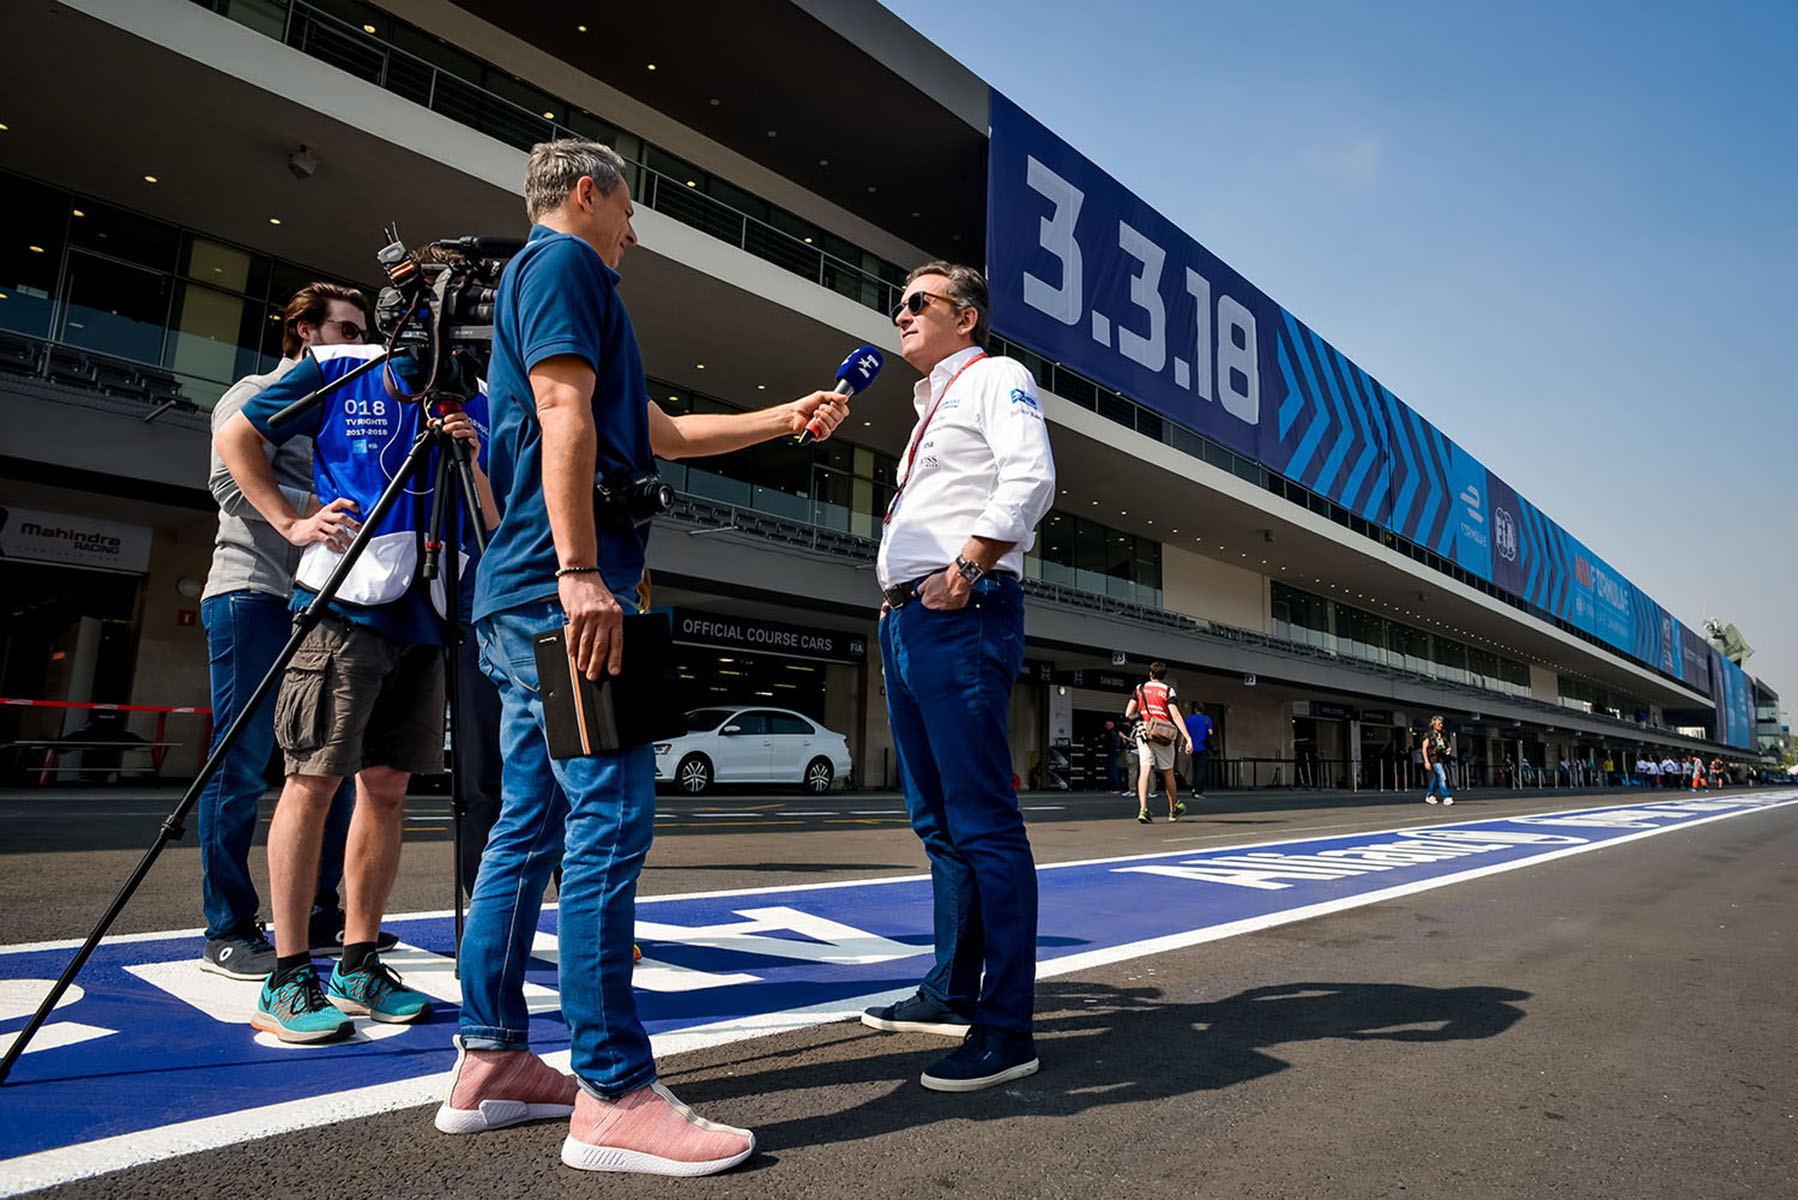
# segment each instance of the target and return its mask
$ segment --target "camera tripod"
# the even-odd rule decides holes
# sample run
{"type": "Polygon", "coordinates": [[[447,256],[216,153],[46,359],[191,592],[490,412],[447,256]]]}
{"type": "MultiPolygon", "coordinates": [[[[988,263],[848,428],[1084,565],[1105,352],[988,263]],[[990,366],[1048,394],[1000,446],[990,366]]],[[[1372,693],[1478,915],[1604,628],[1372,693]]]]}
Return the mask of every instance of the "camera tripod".
{"type": "MultiPolygon", "coordinates": [[[[454,825],[455,940],[459,948],[463,927],[464,881],[461,848],[466,805],[462,790],[465,773],[457,767],[463,745],[457,657],[463,635],[460,607],[460,521],[465,516],[477,547],[486,549],[486,532],[468,443],[443,431],[442,418],[461,410],[467,397],[452,384],[439,387],[438,378],[470,379],[472,372],[430,370],[425,390],[404,396],[404,402],[430,406],[431,413],[348,548],[312,601],[296,614],[291,636],[230,725],[216,740],[202,768],[175,808],[164,819],[155,839],[34,1014],[0,1060],[0,1085],[9,1077],[11,1069],[99,945],[167,845],[184,837],[186,818],[250,721],[254,720],[308,634],[317,626],[379,527],[415,482],[428,481],[432,490],[420,566],[413,587],[442,575],[445,599],[442,626],[451,737],[450,786],[454,825]],[[444,502],[453,490],[461,504],[444,502]]],[[[371,360],[279,411],[271,420],[278,425],[323,402],[331,393],[378,368],[392,365],[389,354],[371,360]]],[[[446,359],[462,352],[446,350],[446,359]]]]}

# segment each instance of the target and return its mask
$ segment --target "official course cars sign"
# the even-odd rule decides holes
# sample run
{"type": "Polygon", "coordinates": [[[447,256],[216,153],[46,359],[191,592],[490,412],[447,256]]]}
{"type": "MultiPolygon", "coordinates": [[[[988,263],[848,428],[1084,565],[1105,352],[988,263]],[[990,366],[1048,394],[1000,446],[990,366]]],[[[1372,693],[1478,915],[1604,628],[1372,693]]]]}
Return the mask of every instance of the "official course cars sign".
{"type": "Polygon", "coordinates": [[[867,652],[866,635],[775,622],[677,607],[671,610],[675,642],[693,645],[724,647],[746,651],[854,663],[864,662],[867,652]]]}

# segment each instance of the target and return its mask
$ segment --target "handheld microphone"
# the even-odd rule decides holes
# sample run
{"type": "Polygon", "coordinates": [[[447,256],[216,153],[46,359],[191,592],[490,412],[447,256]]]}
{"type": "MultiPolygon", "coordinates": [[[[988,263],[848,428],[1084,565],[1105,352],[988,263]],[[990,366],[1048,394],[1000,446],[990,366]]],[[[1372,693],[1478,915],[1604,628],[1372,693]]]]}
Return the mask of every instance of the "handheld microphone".
{"type": "MultiPolygon", "coordinates": [[[[870,385],[879,373],[884,363],[884,355],[872,345],[863,345],[850,353],[836,371],[835,393],[847,397],[853,397],[870,385]]],[[[797,444],[803,445],[821,433],[815,417],[796,438],[797,444]]]]}

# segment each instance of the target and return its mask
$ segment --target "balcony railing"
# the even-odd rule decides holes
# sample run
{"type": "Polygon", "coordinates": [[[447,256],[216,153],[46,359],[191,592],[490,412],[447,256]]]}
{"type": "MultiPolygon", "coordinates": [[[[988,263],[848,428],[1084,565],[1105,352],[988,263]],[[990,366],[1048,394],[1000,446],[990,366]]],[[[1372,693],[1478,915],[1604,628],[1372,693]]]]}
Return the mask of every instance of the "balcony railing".
{"type": "MultiPolygon", "coordinates": [[[[526,150],[540,142],[571,136],[652,148],[640,139],[558,98],[550,111],[568,115],[567,122],[530,109],[390,43],[373,26],[357,26],[300,0],[289,0],[277,11],[267,2],[246,4],[243,0],[193,0],[201,6],[280,41],[294,49],[514,147],[526,150]]],[[[633,200],[883,314],[894,310],[902,293],[902,286],[817,244],[703,193],[698,183],[663,174],[624,151],[633,200]]],[[[904,277],[901,269],[864,251],[857,251],[895,279],[904,277]]],[[[478,66],[491,77],[500,77],[497,69],[482,61],[478,66]]],[[[534,86],[513,79],[518,89],[539,93],[534,86]]],[[[791,216],[794,225],[807,224],[791,216]]]]}

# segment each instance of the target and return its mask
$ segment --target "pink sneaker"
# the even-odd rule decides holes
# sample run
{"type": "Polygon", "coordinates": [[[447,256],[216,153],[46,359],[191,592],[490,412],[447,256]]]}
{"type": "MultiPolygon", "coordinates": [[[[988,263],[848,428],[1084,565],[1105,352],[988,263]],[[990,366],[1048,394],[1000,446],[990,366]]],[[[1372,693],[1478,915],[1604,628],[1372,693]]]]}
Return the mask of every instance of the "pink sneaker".
{"type": "Polygon", "coordinates": [[[446,1134],[471,1134],[530,1121],[568,1116],[574,1112],[579,1086],[573,1077],[557,1071],[528,1051],[468,1050],[459,1036],[455,1040],[459,1052],[448,1097],[435,1114],[435,1128],[446,1134]]]}
{"type": "Polygon", "coordinates": [[[562,1147],[562,1163],[581,1170],[634,1172],[675,1176],[699,1176],[723,1171],[745,1160],[754,1150],[754,1136],[748,1131],[714,1123],[701,1118],[658,1082],[627,1094],[616,1101],[604,1101],[583,1090],[579,1092],[569,1134],[562,1147]]]}

